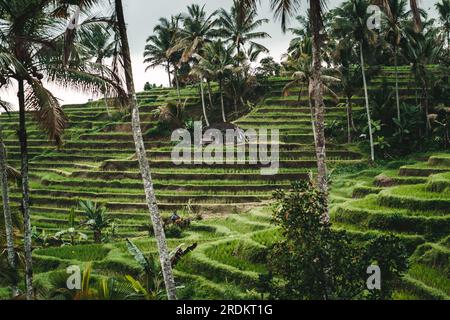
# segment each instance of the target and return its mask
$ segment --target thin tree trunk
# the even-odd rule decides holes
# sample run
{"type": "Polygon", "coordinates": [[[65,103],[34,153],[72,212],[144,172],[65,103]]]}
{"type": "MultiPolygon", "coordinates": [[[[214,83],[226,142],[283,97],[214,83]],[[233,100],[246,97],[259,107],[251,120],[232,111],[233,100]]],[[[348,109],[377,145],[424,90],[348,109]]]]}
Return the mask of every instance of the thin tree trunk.
{"type": "Polygon", "coordinates": [[[317,158],[318,172],[317,181],[318,187],[326,199],[326,207],[324,219],[325,223],[330,221],[328,206],[328,174],[326,160],[326,149],[325,126],[325,105],[323,99],[323,94],[321,50],[322,39],[321,38],[321,34],[323,30],[323,26],[321,22],[321,5],[320,0],[310,0],[310,11],[313,18],[311,24],[313,37],[312,52],[312,73],[310,81],[310,95],[312,98],[315,111],[315,126],[314,130],[316,136],[315,143],[317,158]]]}
{"type": "Polygon", "coordinates": [[[370,143],[371,155],[371,160],[374,161],[375,159],[374,143],[373,136],[371,117],[370,110],[368,94],[367,82],[365,72],[365,65],[363,51],[363,46],[361,42],[360,45],[360,49],[361,67],[362,71],[363,81],[365,96],[366,109],[368,122],[369,134],[370,143]]]}
{"type": "Polygon", "coordinates": [[[168,61],[167,64],[166,68],[168,76],[169,82],[169,87],[173,87],[173,86],[170,70],[170,64],[168,61]]]}
{"type": "MultiPolygon", "coordinates": [[[[109,104],[108,103],[106,94],[107,86],[106,81],[104,81],[104,101],[107,113],[109,117],[111,117],[111,113],[109,108],[109,104]]],[[[104,77],[103,62],[104,61],[100,60],[96,63],[100,64],[101,68],[101,75],[103,79],[104,77]]]]}
{"type": "Polygon", "coordinates": [[[309,100],[308,102],[310,110],[310,114],[312,126],[314,139],[314,144],[316,147],[317,143],[317,135],[315,121],[315,109],[313,106],[313,97],[311,96],[309,96],[309,100]]]}
{"type": "Polygon", "coordinates": [[[94,232],[94,242],[98,244],[101,244],[102,242],[102,232],[99,230],[95,231],[94,232]]]}
{"type": "Polygon", "coordinates": [[[426,119],[426,132],[428,136],[430,129],[431,131],[431,123],[429,115],[429,105],[428,90],[428,86],[425,81],[423,88],[423,93],[424,111],[426,119]]]}
{"type": "Polygon", "coordinates": [[[210,125],[207,114],[206,107],[204,92],[203,79],[200,80],[200,85],[201,95],[202,105],[203,113],[207,127],[211,126],[210,125]]]}
{"type": "Polygon", "coordinates": [[[224,97],[222,87],[222,81],[220,81],[219,84],[220,96],[221,102],[222,118],[224,123],[226,123],[227,122],[226,117],[224,102],[224,97]]]}
{"type": "MultiPolygon", "coordinates": [[[[297,107],[299,107],[300,109],[301,105],[302,89],[303,87],[301,84],[300,86],[300,90],[298,96],[297,107]]],[[[310,105],[311,107],[311,103],[310,101],[310,105]]]]}
{"type": "Polygon", "coordinates": [[[181,98],[180,87],[178,73],[178,69],[175,65],[174,74],[175,80],[177,93],[178,101],[179,104],[181,104],[181,98]]]}
{"type": "Polygon", "coordinates": [[[28,148],[27,141],[26,120],[25,99],[24,80],[21,78],[18,82],[19,115],[19,135],[20,141],[21,163],[22,187],[22,207],[24,230],[24,246],[25,266],[26,296],[27,300],[34,300],[33,276],[32,255],[32,240],[31,236],[32,232],[31,226],[30,203],[30,194],[28,168],[28,148]]]}
{"type": "Polygon", "coordinates": [[[211,109],[213,109],[214,105],[213,106],[212,91],[211,84],[209,80],[207,80],[208,92],[209,100],[211,109]]]}
{"type": "Polygon", "coordinates": [[[349,144],[352,143],[352,113],[351,100],[348,96],[346,101],[347,113],[347,131],[348,137],[347,141],[349,144]]]}
{"type": "MultiPolygon", "coordinates": [[[[0,171],[1,179],[2,195],[2,199],[4,215],[7,250],[7,256],[9,265],[12,270],[16,270],[16,255],[14,245],[14,230],[11,212],[9,194],[8,182],[7,167],[7,161],[6,150],[5,146],[3,142],[2,129],[0,124],[0,171]]],[[[18,294],[18,290],[16,284],[13,284],[12,289],[12,297],[16,297],[18,294]]]]}
{"type": "Polygon", "coordinates": [[[122,46],[122,56],[125,72],[127,88],[132,116],[132,121],[133,135],[138,159],[148,206],[159,252],[162,273],[163,275],[168,298],[170,300],[176,300],[176,288],[168,249],[162,220],[160,216],[151,175],[149,163],[146,154],[141,128],[139,110],[136,103],[136,97],[133,76],[130,51],[123,9],[122,0],[115,0],[115,7],[117,18],[119,32],[122,46]]]}
{"type": "Polygon", "coordinates": [[[397,111],[397,115],[399,122],[401,119],[400,103],[399,94],[399,89],[398,70],[398,50],[396,46],[394,51],[395,69],[395,73],[396,91],[396,97],[397,111]]]}
{"type": "Polygon", "coordinates": [[[238,105],[237,100],[238,102],[237,96],[237,92],[235,87],[233,83],[232,85],[234,96],[233,95],[234,109],[237,116],[238,112],[238,105]]]}

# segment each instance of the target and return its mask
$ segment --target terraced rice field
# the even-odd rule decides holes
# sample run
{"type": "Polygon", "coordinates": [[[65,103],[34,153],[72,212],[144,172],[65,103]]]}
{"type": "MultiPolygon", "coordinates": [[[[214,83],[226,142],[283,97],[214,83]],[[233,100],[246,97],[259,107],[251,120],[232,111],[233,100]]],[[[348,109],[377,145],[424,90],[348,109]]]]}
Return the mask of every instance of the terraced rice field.
{"type": "MultiPolygon", "coordinates": [[[[255,291],[259,274],[265,272],[267,248],[277,240],[277,230],[271,223],[271,210],[267,205],[275,189],[288,188],[292,181],[305,178],[316,169],[309,102],[297,98],[299,91],[292,91],[288,97],[281,97],[281,91],[288,79],[271,79],[268,97],[246,116],[234,122],[243,129],[278,128],[282,138],[279,145],[280,173],[275,176],[262,176],[258,167],[239,164],[218,166],[198,165],[174,166],[170,159],[173,143],[165,139],[146,139],[159,205],[165,216],[175,210],[186,216],[203,215],[203,219],[196,221],[180,235],[168,237],[170,249],[198,242],[198,248],[178,265],[176,270],[177,280],[184,286],[179,297],[194,299],[212,299],[257,298],[261,296],[255,291]]],[[[49,144],[44,136],[32,123],[29,115],[30,170],[32,177],[32,225],[51,234],[65,227],[69,211],[77,206],[79,199],[89,199],[105,205],[118,226],[118,241],[102,245],[84,245],[60,248],[38,249],[34,253],[37,282],[47,287],[55,273],[63,272],[66,266],[92,261],[96,275],[119,276],[137,273],[138,267],[127,251],[123,238],[132,238],[146,252],[156,252],[155,242],[148,236],[149,219],[134,151],[129,116],[117,112],[110,118],[101,102],[83,105],[66,106],[65,111],[70,121],[63,148],[59,150],[49,144]]],[[[356,237],[365,240],[384,231],[400,234],[412,256],[412,266],[396,296],[400,299],[413,298],[448,298],[449,206],[449,158],[447,154],[438,154],[424,162],[384,172],[374,169],[351,175],[334,177],[332,197],[333,219],[336,228],[344,228],[356,237]]],[[[175,90],[155,89],[138,95],[144,132],[157,124],[152,110],[168,102],[177,100],[175,90]]],[[[365,157],[350,146],[329,143],[327,152],[329,167],[365,165],[365,157]]],[[[10,164],[19,167],[19,150],[16,135],[18,115],[0,117],[10,164]]],[[[181,96],[187,107],[199,112],[199,99],[195,89],[184,89],[181,96]]],[[[335,102],[327,98],[327,121],[345,117],[345,110],[337,107],[335,102]]],[[[405,76],[402,80],[402,96],[414,96],[414,89],[410,89],[411,79],[405,76]]],[[[13,188],[11,198],[15,210],[19,210],[20,191],[13,188]]],[[[355,97],[354,102],[357,110],[361,97],[355,97]]],[[[372,89],[378,89],[375,80],[372,89]]]]}
{"type": "Polygon", "coordinates": [[[390,170],[379,172],[379,170],[369,170],[357,175],[361,182],[355,187],[355,175],[345,177],[341,179],[336,187],[341,189],[338,193],[341,199],[350,196],[355,199],[336,204],[333,209],[333,219],[336,227],[348,229],[366,234],[384,232],[390,232],[395,233],[402,237],[412,255],[409,272],[403,279],[402,289],[398,293],[399,298],[403,297],[433,299],[450,299],[450,236],[450,154],[438,154],[430,157],[428,161],[424,161],[409,165],[402,166],[397,170],[390,170]],[[362,174],[366,179],[360,179],[362,174]]]}
{"type": "MultiPolygon", "coordinates": [[[[116,113],[110,118],[102,103],[89,103],[85,105],[66,106],[64,110],[70,122],[65,138],[65,144],[61,150],[52,147],[32,121],[32,114],[28,116],[28,129],[30,149],[30,170],[32,177],[32,204],[33,226],[52,233],[65,223],[65,218],[72,207],[76,207],[80,199],[88,199],[104,204],[117,220],[119,234],[124,237],[141,235],[142,224],[147,224],[145,197],[135,155],[133,140],[128,116],[116,113]]],[[[259,166],[241,163],[217,165],[202,165],[186,164],[175,166],[171,160],[171,153],[174,143],[166,139],[157,140],[146,138],[146,142],[160,208],[166,215],[175,210],[187,210],[205,213],[229,213],[260,205],[268,201],[274,189],[287,187],[291,181],[304,178],[316,168],[310,113],[305,101],[297,106],[288,106],[289,96],[282,106],[272,105],[269,98],[245,118],[240,119],[235,123],[243,129],[266,127],[280,130],[282,139],[279,146],[280,172],[274,176],[261,176],[259,166]]],[[[153,112],[158,106],[178,100],[175,91],[164,88],[138,94],[143,133],[158,123],[153,112]]],[[[19,167],[19,149],[16,137],[18,115],[13,113],[10,117],[3,114],[1,118],[10,164],[19,167]]],[[[329,160],[331,166],[361,162],[361,155],[347,150],[344,146],[330,145],[329,160]]],[[[196,89],[183,89],[181,100],[186,102],[187,108],[199,109],[199,99],[196,89]]],[[[342,110],[330,107],[328,117],[333,119],[346,116],[342,110]]],[[[20,191],[13,188],[11,199],[18,209],[20,191]]],[[[284,82],[274,82],[275,88],[284,82]]]]}

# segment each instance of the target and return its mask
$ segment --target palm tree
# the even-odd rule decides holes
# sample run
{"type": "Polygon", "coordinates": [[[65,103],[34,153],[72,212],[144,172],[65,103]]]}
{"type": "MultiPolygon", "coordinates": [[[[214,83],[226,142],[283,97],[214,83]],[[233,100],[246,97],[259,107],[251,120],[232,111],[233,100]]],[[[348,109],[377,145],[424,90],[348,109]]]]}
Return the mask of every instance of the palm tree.
{"type": "Polygon", "coordinates": [[[193,4],[187,8],[189,13],[182,16],[183,23],[183,27],[180,31],[177,45],[172,48],[172,51],[177,51],[181,49],[183,52],[181,58],[181,62],[185,63],[189,61],[195,53],[200,53],[204,45],[210,42],[214,38],[218,37],[219,33],[216,28],[218,25],[218,21],[215,17],[217,13],[216,11],[208,16],[205,10],[205,6],[201,7],[199,5],[193,4]]]}
{"type": "Polygon", "coordinates": [[[438,12],[439,16],[439,20],[441,23],[443,27],[443,31],[446,36],[448,57],[450,60],[450,0],[441,0],[441,2],[436,3],[435,6],[438,12]]]}
{"type": "MultiPolygon", "coordinates": [[[[111,40],[111,33],[108,27],[100,24],[93,24],[81,32],[80,44],[82,47],[82,60],[88,60],[95,59],[95,63],[99,66],[101,76],[104,77],[104,63],[105,59],[111,58],[115,54],[116,42],[117,41],[111,40]]],[[[104,87],[104,100],[108,115],[111,115],[108,104],[108,101],[106,95],[107,88],[107,84],[105,82],[104,87]]]]}
{"type": "Polygon", "coordinates": [[[171,52],[171,49],[176,45],[179,32],[179,23],[180,17],[173,16],[170,21],[165,18],[160,18],[159,23],[154,29],[154,34],[147,39],[147,44],[145,48],[144,57],[145,58],[144,63],[148,64],[146,71],[151,68],[154,68],[161,65],[165,65],[169,80],[169,85],[173,86],[171,75],[171,65],[174,69],[174,75],[178,92],[179,92],[178,73],[178,63],[179,59],[178,52],[171,52]]]}
{"type": "Polygon", "coordinates": [[[336,69],[339,74],[339,78],[341,81],[340,86],[346,99],[347,119],[347,142],[352,143],[352,130],[356,130],[353,119],[352,104],[352,98],[359,89],[362,81],[362,73],[359,66],[353,63],[358,60],[358,54],[352,45],[352,44],[345,41],[339,41],[335,47],[332,55],[333,61],[336,66],[336,69]]]}
{"type": "MultiPolygon", "coordinates": [[[[410,0],[410,5],[413,22],[414,29],[416,33],[420,32],[422,28],[421,15],[421,11],[418,5],[419,0],[410,0]]],[[[390,0],[372,0],[372,2],[376,5],[380,5],[384,10],[386,15],[389,16],[391,15],[391,9],[389,4],[390,0]]]]}
{"type": "MultiPolygon", "coordinates": [[[[181,58],[179,63],[187,63],[196,54],[201,54],[203,47],[213,39],[219,35],[219,31],[215,28],[218,26],[218,21],[216,18],[217,10],[208,16],[205,10],[205,6],[201,7],[198,5],[194,4],[187,8],[189,12],[186,14],[182,15],[183,27],[179,32],[176,43],[169,52],[172,53],[182,50],[181,58]]],[[[208,88],[210,103],[212,103],[210,80],[205,74],[201,75],[198,71],[193,73],[198,76],[200,83],[200,88],[203,111],[205,119],[205,122],[209,123],[206,112],[204,93],[204,80],[206,77],[208,84],[208,88]]]]}
{"type": "Polygon", "coordinates": [[[290,55],[294,58],[298,57],[301,53],[302,46],[303,46],[306,38],[311,39],[312,36],[311,31],[311,21],[310,23],[309,9],[306,16],[300,16],[302,15],[296,17],[296,22],[299,26],[297,27],[287,29],[295,36],[290,42],[288,50],[289,55],[290,55]]]}
{"type": "Polygon", "coordinates": [[[131,114],[133,133],[136,149],[138,159],[148,206],[159,251],[159,255],[162,271],[169,300],[176,300],[176,288],[169,253],[167,246],[165,233],[158,207],[151,174],[149,163],[146,152],[141,129],[139,110],[137,105],[131,60],[131,56],[124,14],[123,9],[122,0],[115,0],[115,13],[119,38],[121,43],[121,55],[125,76],[131,114]]]}
{"type": "Polygon", "coordinates": [[[22,208],[24,228],[24,246],[26,282],[26,296],[28,300],[34,299],[32,259],[32,243],[31,239],[32,231],[30,217],[30,195],[28,165],[28,149],[26,123],[26,110],[35,110],[36,118],[41,126],[57,144],[61,144],[63,131],[66,125],[66,119],[57,99],[44,87],[41,81],[44,77],[45,67],[42,58],[52,47],[52,36],[49,32],[55,28],[55,19],[49,19],[48,10],[53,1],[28,0],[30,1],[16,0],[10,1],[0,0],[0,11],[2,15],[2,24],[0,30],[0,69],[4,71],[3,77],[16,80],[18,84],[19,118],[19,133],[21,160],[22,192],[22,208]]]}
{"type": "Polygon", "coordinates": [[[431,128],[431,125],[429,117],[429,91],[431,88],[432,75],[427,66],[437,63],[440,55],[443,49],[443,45],[442,41],[439,41],[438,30],[433,28],[427,28],[427,25],[431,22],[425,22],[425,27],[423,32],[418,34],[414,30],[412,26],[407,27],[407,41],[405,42],[404,53],[405,58],[411,65],[411,70],[417,84],[421,89],[421,103],[425,118],[426,119],[427,131],[431,128]]]}
{"type": "MultiPolygon", "coordinates": [[[[289,73],[292,69],[292,81],[286,84],[282,92],[284,96],[288,96],[293,88],[299,88],[298,101],[298,106],[300,106],[303,90],[304,87],[309,88],[312,74],[311,61],[311,57],[312,51],[310,38],[304,38],[303,44],[299,44],[300,53],[297,53],[297,58],[292,57],[288,57],[285,68],[289,73]]],[[[331,88],[329,84],[335,84],[341,81],[337,78],[329,75],[322,74],[321,79],[323,83],[323,91],[329,93],[337,102],[338,98],[336,93],[331,88]]],[[[314,113],[312,97],[310,95],[308,99],[311,112],[311,121],[313,126],[314,140],[315,142],[317,140],[314,117],[314,113]]]]}
{"type": "Polygon", "coordinates": [[[94,243],[102,243],[102,231],[107,228],[111,225],[112,221],[106,213],[106,207],[98,205],[98,204],[91,201],[80,201],[79,205],[82,209],[83,215],[88,219],[81,224],[85,226],[92,230],[94,234],[94,243]]]}
{"type": "Polygon", "coordinates": [[[234,71],[239,71],[234,65],[234,61],[232,53],[235,49],[234,46],[226,47],[221,39],[207,44],[203,49],[203,55],[195,54],[194,56],[199,63],[193,67],[193,72],[197,74],[201,74],[211,78],[217,80],[219,84],[219,88],[221,103],[222,116],[223,122],[227,122],[224,101],[224,80],[234,71]]]}
{"type": "MultiPolygon", "coordinates": [[[[324,30],[323,15],[325,0],[309,0],[309,6],[312,40],[313,38],[312,71],[309,90],[312,98],[315,112],[316,149],[318,170],[317,181],[318,188],[324,195],[328,196],[328,177],[326,161],[325,117],[325,107],[323,97],[323,86],[321,74],[322,72],[322,49],[324,30]]],[[[274,12],[275,18],[281,20],[281,27],[283,32],[286,32],[289,18],[293,16],[297,11],[301,2],[300,0],[271,0],[271,8],[274,12]]],[[[240,0],[239,10],[242,14],[250,8],[255,9],[259,1],[257,0],[240,0]]],[[[327,209],[324,221],[329,221],[329,214],[327,209]]]]}
{"type": "Polygon", "coordinates": [[[348,0],[339,7],[335,9],[334,26],[335,32],[340,35],[341,40],[350,43],[354,41],[358,48],[359,52],[363,83],[366,109],[368,125],[371,154],[371,160],[375,161],[375,152],[373,135],[371,115],[368,92],[365,65],[365,60],[364,53],[374,41],[375,33],[367,28],[366,22],[368,18],[367,10],[368,4],[365,0],[348,0]]]}
{"type": "Polygon", "coordinates": [[[220,9],[220,21],[221,27],[220,32],[225,41],[235,46],[238,56],[242,53],[242,50],[248,42],[254,49],[258,49],[262,52],[268,52],[268,49],[255,41],[257,39],[263,39],[271,37],[268,33],[255,31],[264,24],[270,21],[267,19],[257,19],[257,11],[253,9],[248,10],[242,15],[239,9],[239,0],[235,0],[229,13],[226,9],[220,9]]]}
{"type": "Polygon", "coordinates": [[[390,0],[388,4],[389,8],[389,14],[385,14],[384,17],[385,23],[384,36],[387,41],[391,46],[393,50],[394,55],[395,73],[395,84],[396,96],[397,116],[398,120],[401,121],[400,101],[399,94],[398,67],[398,61],[400,45],[402,40],[405,36],[405,26],[404,22],[409,14],[409,13],[406,9],[406,0],[390,0]]]}

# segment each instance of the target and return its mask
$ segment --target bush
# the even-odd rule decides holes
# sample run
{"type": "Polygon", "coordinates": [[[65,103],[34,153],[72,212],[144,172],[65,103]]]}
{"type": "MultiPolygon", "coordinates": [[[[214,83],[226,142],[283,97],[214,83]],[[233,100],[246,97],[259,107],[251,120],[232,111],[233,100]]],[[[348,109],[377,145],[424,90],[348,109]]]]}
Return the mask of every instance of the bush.
{"type": "Polygon", "coordinates": [[[325,197],[314,186],[311,182],[305,181],[294,184],[291,192],[280,191],[275,194],[276,208],[273,219],[281,226],[282,240],[275,245],[269,258],[269,268],[278,281],[271,286],[271,293],[274,298],[289,299],[310,299],[317,300],[366,298],[371,299],[384,299],[391,298],[394,286],[402,274],[407,268],[407,256],[405,248],[397,237],[383,235],[369,240],[365,246],[352,240],[345,232],[331,230],[331,224],[323,220],[326,212],[325,197]],[[377,291],[368,291],[366,285],[368,267],[375,264],[380,267],[383,281],[382,289],[377,291]]]}

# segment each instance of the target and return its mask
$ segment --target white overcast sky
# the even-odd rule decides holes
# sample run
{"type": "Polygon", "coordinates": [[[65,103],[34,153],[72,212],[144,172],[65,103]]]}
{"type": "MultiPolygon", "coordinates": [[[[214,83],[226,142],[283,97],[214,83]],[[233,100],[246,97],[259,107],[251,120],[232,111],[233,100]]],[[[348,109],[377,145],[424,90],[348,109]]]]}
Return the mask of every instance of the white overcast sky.
{"type": "MultiPolygon", "coordinates": [[[[145,67],[143,63],[143,53],[147,37],[152,33],[153,27],[157,24],[160,17],[166,17],[186,11],[186,7],[192,3],[196,3],[200,5],[206,4],[206,9],[209,13],[219,8],[230,8],[233,0],[138,0],[124,0],[125,12],[126,19],[128,26],[129,39],[132,52],[132,57],[135,81],[137,90],[142,90],[145,82],[167,85],[168,83],[167,75],[163,69],[155,69],[145,72],[145,67]]],[[[270,18],[270,23],[261,28],[261,31],[265,31],[271,35],[270,39],[261,40],[260,42],[271,50],[270,54],[277,60],[280,60],[281,55],[286,51],[291,35],[282,33],[279,22],[275,21],[269,7],[269,0],[262,0],[259,11],[259,18],[270,18]]],[[[64,104],[86,102],[90,97],[79,93],[60,89],[56,87],[48,86],[64,104]]],[[[438,0],[421,0],[420,6],[434,16],[434,5],[438,0]]],[[[10,92],[0,91],[0,98],[15,104],[16,99],[13,87],[10,92]]],[[[343,2],[342,0],[328,0],[328,8],[333,8],[343,2]]],[[[306,0],[298,13],[304,14],[307,6],[306,0]]]]}

